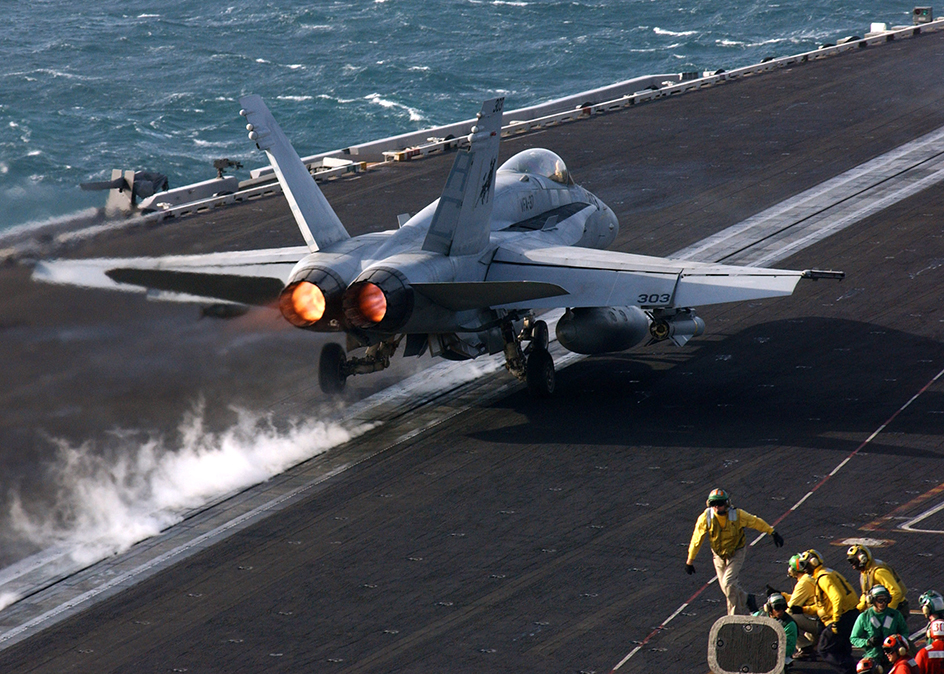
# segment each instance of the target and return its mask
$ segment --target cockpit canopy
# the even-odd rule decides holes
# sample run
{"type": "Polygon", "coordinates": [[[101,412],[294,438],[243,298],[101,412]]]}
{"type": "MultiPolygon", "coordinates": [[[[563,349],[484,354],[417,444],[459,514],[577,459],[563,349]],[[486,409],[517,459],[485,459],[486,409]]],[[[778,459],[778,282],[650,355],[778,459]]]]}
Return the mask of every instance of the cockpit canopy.
{"type": "Polygon", "coordinates": [[[498,171],[526,174],[531,174],[545,177],[555,182],[565,185],[573,185],[574,182],[563,160],[553,152],[547,149],[535,148],[520,152],[509,159],[500,167],[498,171]]]}

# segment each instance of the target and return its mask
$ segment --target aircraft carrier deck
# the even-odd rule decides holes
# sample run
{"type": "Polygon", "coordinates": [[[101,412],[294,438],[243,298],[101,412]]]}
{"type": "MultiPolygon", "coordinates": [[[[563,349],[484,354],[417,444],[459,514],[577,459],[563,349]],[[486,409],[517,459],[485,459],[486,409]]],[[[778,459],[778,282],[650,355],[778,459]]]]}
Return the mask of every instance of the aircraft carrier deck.
{"type": "MultiPolygon", "coordinates": [[[[843,269],[844,282],[803,282],[792,297],[702,310],[708,330],[684,348],[653,348],[575,360],[558,372],[558,391],[540,402],[502,372],[483,375],[464,396],[434,399],[287,473],[288,483],[304,486],[270,516],[256,519],[210,545],[201,543],[179,561],[66,611],[69,617],[10,639],[0,654],[2,672],[424,672],[439,671],[622,672],[705,672],[708,628],[725,611],[707,551],[701,552],[692,578],[682,570],[692,526],[710,488],[725,487],[739,506],[774,523],[787,541],[780,551],[766,537],[751,547],[741,581],[757,592],[767,583],[789,590],[784,561],[794,552],[816,546],[830,564],[852,578],[843,553],[848,538],[875,538],[879,556],[894,565],[908,584],[912,605],[926,588],[944,589],[941,563],[944,432],[944,184],[930,179],[923,188],[776,262],[779,267],[843,269]]],[[[529,146],[549,147],[564,158],[575,178],[616,210],[622,229],[614,248],[658,256],[680,251],[944,127],[944,34],[934,32],[503,140],[503,158],[529,146]]],[[[40,481],[23,468],[48,449],[43,434],[79,443],[114,426],[173,430],[198,394],[204,395],[210,427],[230,423],[229,402],[285,418],[333,408],[315,388],[318,341],[257,311],[231,321],[197,321],[194,308],[147,303],[138,298],[31,283],[26,265],[1,268],[4,367],[0,460],[23,486],[40,481]]],[[[275,197],[153,227],[129,229],[75,244],[67,253],[76,256],[165,254],[296,244],[300,239],[283,198],[275,197]]],[[[352,232],[394,226],[396,213],[415,212],[438,195],[453,158],[446,154],[326,184],[322,189],[352,232]]],[[[351,379],[349,402],[409,375],[408,363],[380,376],[351,379]]],[[[39,592],[0,613],[4,635],[43,600],[39,592]]],[[[823,665],[798,663],[793,671],[821,671],[823,665]]]]}

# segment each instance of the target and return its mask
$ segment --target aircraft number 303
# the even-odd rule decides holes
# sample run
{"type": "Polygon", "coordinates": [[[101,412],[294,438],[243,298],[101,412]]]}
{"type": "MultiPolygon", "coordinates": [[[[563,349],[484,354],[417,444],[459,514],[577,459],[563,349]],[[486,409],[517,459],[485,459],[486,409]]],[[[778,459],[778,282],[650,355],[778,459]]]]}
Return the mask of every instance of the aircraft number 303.
{"type": "Polygon", "coordinates": [[[638,295],[637,304],[644,305],[666,304],[671,300],[671,295],[667,293],[661,294],[647,294],[643,293],[638,295]]]}

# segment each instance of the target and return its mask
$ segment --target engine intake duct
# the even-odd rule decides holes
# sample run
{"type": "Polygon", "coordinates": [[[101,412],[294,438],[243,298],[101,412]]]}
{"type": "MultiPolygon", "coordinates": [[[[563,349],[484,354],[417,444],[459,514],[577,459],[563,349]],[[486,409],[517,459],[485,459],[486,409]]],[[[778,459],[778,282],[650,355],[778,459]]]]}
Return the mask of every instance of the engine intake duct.
{"type": "Polygon", "coordinates": [[[352,326],[363,329],[374,329],[393,333],[406,324],[412,314],[414,303],[414,292],[404,275],[397,270],[381,268],[370,270],[360,276],[346,291],[343,298],[343,308],[346,319],[352,326]]]}
{"type": "Polygon", "coordinates": [[[626,307],[600,307],[568,309],[557,325],[556,332],[560,344],[569,350],[577,353],[590,355],[623,351],[641,343],[649,335],[649,319],[645,312],[635,306],[626,307]]]}
{"type": "Polygon", "coordinates": [[[294,326],[322,331],[337,331],[345,328],[342,301],[345,285],[338,275],[328,268],[316,267],[304,270],[296,276],[282,291],[279,298],[279,307],[282,314],[294,326]]]}

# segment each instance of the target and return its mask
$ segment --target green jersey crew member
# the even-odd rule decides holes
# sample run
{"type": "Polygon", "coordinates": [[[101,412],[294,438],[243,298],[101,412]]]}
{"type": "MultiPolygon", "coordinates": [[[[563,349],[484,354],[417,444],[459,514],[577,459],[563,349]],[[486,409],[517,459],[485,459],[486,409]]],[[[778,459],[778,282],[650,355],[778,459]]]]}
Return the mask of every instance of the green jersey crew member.
{"type": "Polygon", "coordinates": [[[708,496],[707,509],[696,521],[685,566],[687,574],[695,574],[694,561],[705,538],[709,539],[715,568],[720,587],[726,598],[728,615],[747,614],[749,609],[756,610],[752,595],[748,595],[739,585],[738,576],[746,555],[745,538],[745,528],[750,528],[771,535],[776,546],[781,547],[785,541],[766,521],[738,508],[730,508],[730,497],[723,489],[715,489],[708,496]]]}

